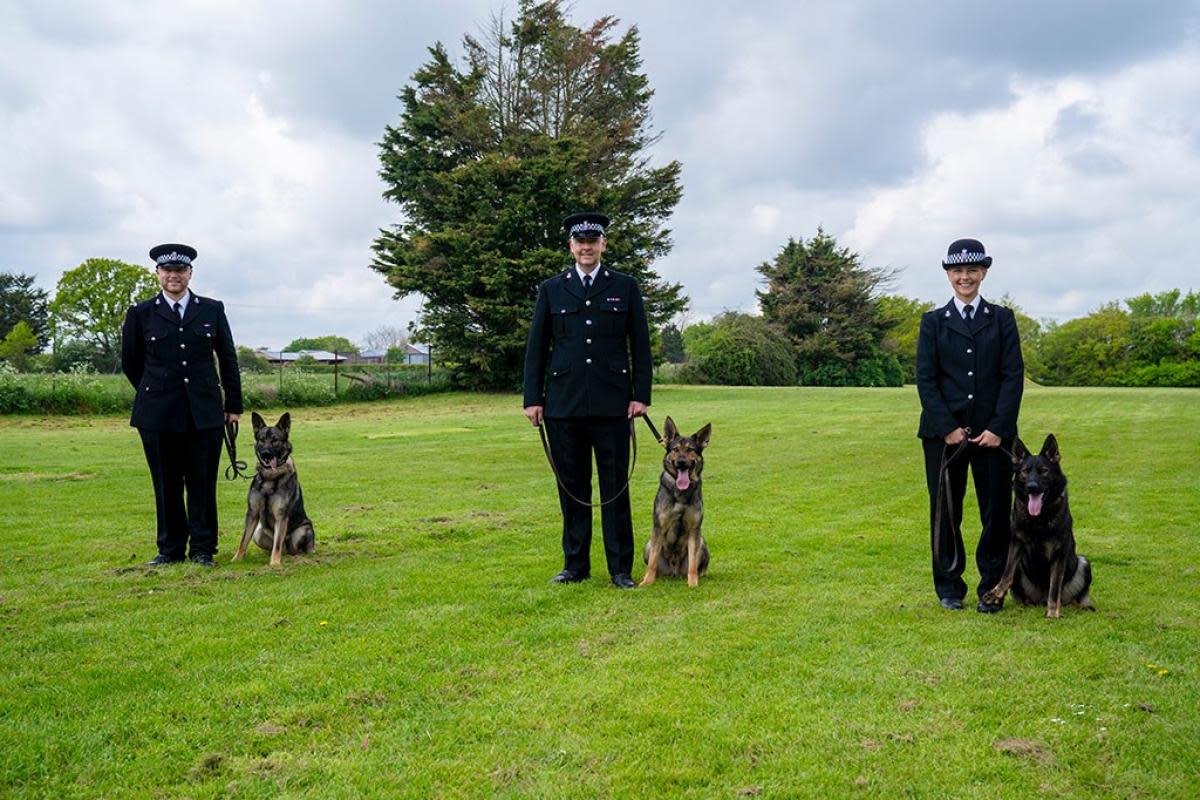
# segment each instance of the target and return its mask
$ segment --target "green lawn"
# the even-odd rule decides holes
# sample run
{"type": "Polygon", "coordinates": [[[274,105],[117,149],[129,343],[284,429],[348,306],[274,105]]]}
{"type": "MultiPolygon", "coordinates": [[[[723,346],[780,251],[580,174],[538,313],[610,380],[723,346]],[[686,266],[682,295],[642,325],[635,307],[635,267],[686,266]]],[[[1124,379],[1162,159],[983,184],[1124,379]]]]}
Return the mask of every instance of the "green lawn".
{"type": "MultiPolygon", "coordinates": [[[[704,483],[711,570],[694,591],[672,578],[633,592],[614,591],[604,579],[598,522],[592,555],[598,578],[566,588],[546,584],[561,565],[555,485],[515,396],[451,395],[297,411],[293,424],[296,459],[319,543],[317,556],[272,569],[259,549],[232,565],[247,484],[220,484],[221,547],[216,570],[183,565],[150,572],[137,566],[154,554],[152,492],[136,434],[122,418],[0,418],[0,797],[918,797],[993,798],[1195,797],[1200,776],[1200,592],[1196,538],[1200,507],[1200,390],[1028,389],[1021,422],[1031,448],[1056,432],[1069,478],[1079,551],[1094,563],[1096,614],[1067,608],[1061,621],[1010,603],[1000,615],[941,611],[932,592],[915,390],[660,387],[652,411],[658,426],[669,412],[687,432],[714,423],[704,483]]],[[[659,466],[650,435],[639,425],[643,456],[632,487],[639,552],[647,534],[659,466]]],[[[969,510],[966,536],[971,553],[979,525],[969,510]]]]}

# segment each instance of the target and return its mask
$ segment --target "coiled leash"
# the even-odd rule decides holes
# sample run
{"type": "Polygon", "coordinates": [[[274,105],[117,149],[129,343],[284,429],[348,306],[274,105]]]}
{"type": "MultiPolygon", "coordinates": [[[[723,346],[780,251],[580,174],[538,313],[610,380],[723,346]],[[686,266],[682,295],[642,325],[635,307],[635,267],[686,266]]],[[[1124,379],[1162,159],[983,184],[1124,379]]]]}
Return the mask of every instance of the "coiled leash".
{"type": "Polygon", "coordinates": [[[239,428],[238,423],[236,420],[225,422],[223,434],[224,443],[230,462],[225,471],[226,480],[235,480],[239,478],[248,479],[249,475],[244,473],[247,469],[247,463],[236,459],[236,440],[239,428]]]}
{"type": "MultiPolygon", "coordinates": [[[[568,498],[580,505],[591,508],[601,508],[616,500],[628,490],[637,461],[637,441],[635,423],[635,418],[630,418],[629,425],[632,454],[628,476],[622,488],[610,498],[598,503],[589,503],[578,498],[567,489],[552,456],[544,424],[538,424],[538,430],[547,460],[559,486],[568,498]]],[[[653,423],[648,416],[643,414],[642,417],[659,443],[663,444],[662,438],[653,423]]]]}
{"type": "Polygon", "coordinates": [[[952,521],[954,517],[954,509],[948,468],[970,445],[969,438],[971,431],[966,427],[964,437],[947,459],[947,455],[950,445],[944,445],[938,475],[938,487],[935,505],[934,523],[931,534],[931,545],[935,564],[942,572],[953,572],[958,567],[963,555],[958,543],[958,539],[951,530],[950,543],[953,549],[953,559],[948,566],[943,563],[941,543],[942,533],[942,516],[944,507],[952,521]]]}

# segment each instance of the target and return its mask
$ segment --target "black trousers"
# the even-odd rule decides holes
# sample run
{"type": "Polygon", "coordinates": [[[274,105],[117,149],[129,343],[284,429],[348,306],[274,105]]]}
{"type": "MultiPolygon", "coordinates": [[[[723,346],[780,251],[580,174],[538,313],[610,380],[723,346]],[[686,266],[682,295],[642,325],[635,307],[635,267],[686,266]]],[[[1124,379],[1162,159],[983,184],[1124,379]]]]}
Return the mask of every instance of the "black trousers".
{"type": "MultiPolygon", "coordinates": [[[[626,485],[630,454],[630,421],[623,417],[546,418],[547,432],[553,457],[563,482],[572,494],[581,500],[591,502],[592,453],[595,457],[601,501],[607,501],[626,485]]],[[[619,497],[601,509],[601,520],[607,568],[611,575],[630,573],[633,565],[634,543],[629,495],[626,489],[619,497]]],[[[590,552],[593,518],[592,509],[575,502],[559,487],[560,506],[563,518],[562,546],[564,555],[564,568],[590,575],[590,552]]]]}
{"type": "MultiPolygon", "coordinates": [[[[1010,538],[1010,517],[1013,471],[1010,459],[1001,449],[969,445],[949,466],[950,492],[954,513],[948,515],[943,498],[942,525],[940,544],[943,560],[949,563],[953,551],[964,555],[952,569],[946,570],[933,559],[933,574],[935,589],[939,598],[964,598],[968,586],[962,577],[966,565],[961,528],[968,466],[972,474],[982,528],[975,555],[980,577],[977,594],[981,596],[998,582],[1004,570],[1010,538]]],[[[947,447],[941,439],[922,439],[926,474],[930,500],[930,525],[932,535],[939,535],[933,528],[936,515],[939,469],[944,451],[948,459],[956,447],[947,447]]],[[[1011,449],[1012,441],[1003,441],[1004,448],[1011,449]]]]}
{"type": "Polygon", "coordinates": [[[157,544],[159,554],[174,559],[182,559],[187,555],[216,555],[218,526],[216,490],[223,429],[213,428],[183,432],[162,432],[139,429],[155,492],[157,523],[157,544]],[[190,537],[190,553],[186,553],[190,537]],[[186,512],[184,499],[186,488],[186,512]]]}

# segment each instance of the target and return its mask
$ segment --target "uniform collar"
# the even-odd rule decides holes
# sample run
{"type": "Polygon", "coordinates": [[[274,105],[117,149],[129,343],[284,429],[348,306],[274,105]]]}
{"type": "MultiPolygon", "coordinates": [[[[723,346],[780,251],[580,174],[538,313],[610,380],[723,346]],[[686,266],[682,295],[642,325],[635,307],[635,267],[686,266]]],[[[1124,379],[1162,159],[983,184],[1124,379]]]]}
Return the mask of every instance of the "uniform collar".
{"type": "MultiPolygon", "coordinates": [[[[981,295],[977,295],[971,304],[976,314],[981,313],[986,304],[981,295]]],[[[952,301],[956,308],[960,317],[963,317],[966,304],[955,294],[952,301]]]]}

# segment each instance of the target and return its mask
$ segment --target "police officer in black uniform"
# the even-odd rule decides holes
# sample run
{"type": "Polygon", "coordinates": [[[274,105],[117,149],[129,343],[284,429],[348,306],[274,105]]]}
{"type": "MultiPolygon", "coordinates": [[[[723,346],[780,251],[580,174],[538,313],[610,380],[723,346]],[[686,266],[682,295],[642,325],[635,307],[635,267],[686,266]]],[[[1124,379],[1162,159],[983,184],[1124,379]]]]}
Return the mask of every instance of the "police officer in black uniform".
{"type": "MultiPolygon", "coordinates": [[[[981,596],[1001,578],[1007,554],[1013,466],[1001,446],[1011,451],[1023,390],[1024,369],[1014,311],[987,302],[978,294],[992,261],[978,239],[954,240],[942,264],[955,294],[947,305],[925,313],[921,318],[916,365],[916,380],[922,408],[918,435],[922,440],[929,496],[932,537],[941,537],[933,559],[934,585],[943,609],[961,610],[966,590],[961,526],[968,465],[972,474],[983,528],[975,554],[980,577],[977,593],[981,596]],[[947,512],[944,498],[940,532],[936,527],[939,477],[944,459],[951,459],[947,465],[953,514],[947,512]],[[964,440],[968,442],[957,456],[953,455],[964,440]]],[[[979,601],[977,611],[990,614],[1002,606],[979,601]]]]}
{"type": "Polygon", "coordinates": [[[149,251],[163,292],[130,308],[122,325],[122,369],[136,391],[130,424],[139,430],[155,493],[158,555],[147,564],[154,566],[183,561],[186,555],[197,564],[213,566],[218,530],[216,490],[223,426],[228,421],[236,421],[243,410],[236,350],[223,305],[219,301],[195,295],[188,290],[196,249],[182,244],[160,244],[149,251]]]}
{"type": "MultiPolygon", "coordinates": [[[[640,290],[633,278],[601,264],[609,218],[599,213],[577,213],[562,221],[575,265],[540,284],[527,346],[524,373],[524,413],[535,427],[545,422],[552,456],[568,492],[590,503],[592,455],[594,451],[602,502],[601,518],[607,566],[613,585],[631,590],[634,542],[628,490],[623,490],[627,479],[630,453],[630,419],[643,415],[650,404],[652,367],[649,330],[640,290]]],[[[591,509],[572,500],[560,485],[559,492],[563,523],[564,568],[551,582],[572,583],[590,578],[591,509]]]]}

